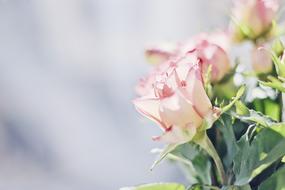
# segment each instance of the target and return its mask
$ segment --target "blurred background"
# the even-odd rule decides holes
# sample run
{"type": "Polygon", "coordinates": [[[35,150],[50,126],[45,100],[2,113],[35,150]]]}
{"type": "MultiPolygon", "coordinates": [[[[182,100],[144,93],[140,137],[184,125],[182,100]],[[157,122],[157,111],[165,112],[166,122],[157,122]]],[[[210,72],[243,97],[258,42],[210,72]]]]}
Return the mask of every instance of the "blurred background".
{"type": "Polygon", "coordinates": [[[164,146],[151,140],[151,136],[159,134],[160,129],[142,118],[135,110],[131,102],[135,96],[134,87],[139,78],[147,73],[149,68],[144,58],[144,48],[147,44],[166,41],[184,40],[195,34],[227,25],[230,5],[230,0],[211,1],[207,0],[146,0],[140,1],[126,0],[0,0],[0,189],[20,190],[58,190],[87,190],[91,189],[106,190],[118,189],[123,186],[129,186],[152,182],[186,182],[178,167],[164,162],[150,173],[149,168],[155,158],[149,151],[153,148],[164,146]]]}

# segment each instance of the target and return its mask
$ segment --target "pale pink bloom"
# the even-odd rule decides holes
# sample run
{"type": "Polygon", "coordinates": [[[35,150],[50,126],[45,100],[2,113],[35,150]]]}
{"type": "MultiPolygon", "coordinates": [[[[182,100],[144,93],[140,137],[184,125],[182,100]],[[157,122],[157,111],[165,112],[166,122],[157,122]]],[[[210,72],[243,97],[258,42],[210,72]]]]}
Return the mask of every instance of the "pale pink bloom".
{"type": "MultiPolygon", "coordinates": [[[[264,32],[268,30],[276,16],[279,6],[279,0],[234,0],[234,7],[232,12],[234,20],[239,24],[249,27],[255,37],[260,35],[264,32]]],[[[239,31],[236,30],[240,30],[234,26],[236,24],[233,24],[232,27],[233,33],[237,33],[235,34],[238,35],[239,31]]]]}
{"type": "Polygon", "coordinates": [[[152,86],[153,87],[149,94],[133,101],[136,108],[141,114],[157,123],[165,133],[161,136],[153,138],[156,140],[171,143],[184,143],[189,141],[196,135],[197,128],[201,127],[203,120],[213,118],[214,116],[214,112],[210,101],[206,93],[203,85],[203,81],[200,68],[198,64],[199,60],[196,59],[196,63],[188,63],[187,61],[193,61],[193,55],[192,58],[184,57],[178,60],[179,64],[170,64],[166,70],[156,76],[152,86]]]}
{"type": "Polygon", "coordinates": [[[265,49],[261,47],[257,48],[255,48],[253,49],[251,54],[252,58],[252,66],[255,72],[259,74],[264,73],[268,73],[272,71],[273,64],[272,62],[270,53],[265,49]]]}

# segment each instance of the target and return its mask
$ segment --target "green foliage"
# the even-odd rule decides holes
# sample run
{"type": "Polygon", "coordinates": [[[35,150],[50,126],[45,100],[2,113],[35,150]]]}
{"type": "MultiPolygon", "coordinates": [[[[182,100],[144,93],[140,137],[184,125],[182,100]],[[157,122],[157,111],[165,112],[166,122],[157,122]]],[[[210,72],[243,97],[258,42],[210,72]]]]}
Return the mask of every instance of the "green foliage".
{"type": "Polygon", "coordinates": [[[284,49],[284,45],[280,39],[277,39],[273,42],[272,47],[273,53],[274,51],[276,55],[279,56],[283,53],[284,49]]]}
{"type": "Polygon", "coordinates": [[[250,128],[242,137],[238,142],[238,150],[234,158],[234,168],[233,168],[235,175],[235,185],[243,185],[249,183],[253,178],[259,174],[271,164],[279,159],[285,155],[285,125],[276,125],[267,128],[263,128],[259,129],[259,130],[255,136],[252,135],[256,128],[250,128]]]}
{"type": "Polygon", "coordinates": [[[280,121],[281,111],[281,107],[277,102],[270,99],[265,99],[264,102],[264,114],[270,117],[274,120],[276,121],[280,121]]]}
{"type": "Polygon", "coordinates": [[[266,180],[259,186],[258,190],[270,190],[268,189],[277,190],[284,190],[285,188],[285,166],[282,167],[274,173],[266,180]]]}
{"type": "Polygon", "coordinates": [[[230,110],[232,106],[235,105],[236,102],[241,98],[245,91],[245,86],[241,86],[237,92],[236,96],[232,98],[232,101],[227,105],[222,108],[222,113],[223,113],[229,110],[229,108],[230,110]]]}
{"type": "Polygon", "coordinates": [[[243,186],[226,186],[221,189],[222,190],[251,190],[251,189],[250,185],[245,185],[243,186]]]}
{"type": "Polygon", "coordinates": [[[169,153],[175,149],[178,145],[176,144],[170,144],[166,146],[161,152],[157,159],[155,160],[150,169],[153,170],[156,165],[157,167],[157,163],[158,165],[167,155],[169,153]]]}
{"type": "MultiPolygon", "coordinates": [[[[221,153],[224,167],[227,174],[225,181],[220,182],[219,177],[223,175],[217,175],[217,170],[213,170],[214,166],[211,161],[209,154],[213,158],[219,156],[213,154],[203,146],[199,143],[202,138],[197,134],[192,142],[180,145],[174,144],[168,145],[164,150],[160,151],[160,156],[154,164],[152,168],[159,163],[162,159],[167,158],[178,163],[183,169],[189,182],[187,190],[251,190],[252,188],[255,190],[284,190],[285,184],[285,170],[283,166],[273,174],[267,172],[267,168],[271,167],[270,172],[275,171],[276,167],[272,167],[279,164],[285,155],[285,123],[280,123],[275,120],[280,120],[280,106],[276,102],[269,99],[261,100],[262,106],[261,110],[263,113],[250,109],[243,103],[240,100],[245,90],[243,86],[230,103],[222,108],[222,114],[218,120],[214,123],[216,129],[220,131],[221,135],[216,141],[220,141],[225,146],[225,150],[221,149],[225,153],[221,153]],[[260,181],[252,186],[248,185],[257,177],[265,181],[260,181]],[[246,132],[239,127],[245,126],[246,132]],[[212,184],[224,184],[219,187],[212,184]],[[234,104],[236,109],[232,109],[234,104]]],[[[150,184],[137,187],[126,188],[122,190],[173,190],[186,190],[183,185],[172,183],[160,184],[150,184]]],[[[219,168],[223,170],[223,165],[219,168]]],[[[215,143],[220,146],[219,142],[215,143]]]]}
{"type": "Polygon", "coordinates": [[[223,138],[226,145],[227,154],[226,155],[224,159],[224,164],[228,167],[230,167],[232,163],[232,161],[238,149],[238,145],[237,144],[236,139],[233,128],[233,121],[231,116],[224,114],[216,124],[218,128],[222,133],[223,138]]]}
{"type": "Polygon", "coordinates": [[[283,79],[279,77],[279,79],[276,78],[272,76],[268,76],[267,79],[268,77],[268,81],[259,81],[259,83],[265,86],[266,86],[279,90],[281,92],[285,92],[285,88],[284,81],[281,80],[283,79]]]}
{"type": "Polygon", "coordinates": [[[177,161],[181,163],[185,167],[183,167],[186,173],[189,180],[192,184],[196,183],[205,184],[210,184],[212,183],[211,178],[211,164],[207,154],[205,151],[201,150],[201,148],[197,145],[193,143],[186,143],[184,144],[179,146],[166,157],[177,161]]]}
{"type": "MultiPolygon", "coordinates": [[[[247,108],[243,103],[239,101],[240,102],[235,103],[237,112],[232,112],[231,114],[235,117],[239,119],[244,122],[246,122],[250,124],[255,124],[266,127],[269,127],[278,123],[270,117],[260,112],[250,109],[247,108]],[[238,113],[240,114],[237,114],[238,113]]],[[[276,114],[275,112],[274,114],[276,114]]]]}
{"type": "Polygon", "coordinates": [[[284,62],[285,60],[281,60],[275,52],[271,52],[271,57],[275,66],[276,71],[278,75],[279,76],[284,78],[285,76],[285,62],[284,62]]]}

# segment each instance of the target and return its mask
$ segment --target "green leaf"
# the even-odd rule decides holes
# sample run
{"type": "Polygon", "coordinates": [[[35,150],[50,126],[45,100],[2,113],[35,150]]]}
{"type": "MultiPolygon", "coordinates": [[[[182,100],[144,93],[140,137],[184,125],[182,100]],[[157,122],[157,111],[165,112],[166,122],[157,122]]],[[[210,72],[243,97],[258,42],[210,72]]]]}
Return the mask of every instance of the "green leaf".
{"type": "Polygon", "coordinates": [[[235,104],[236,108],[236,113],[239,115],[248,115],[249,114],[249,110],[241,101],[237,101],[235,104]]]}
{"type": "Polygon", "coordinates": [[[280,104],[277,103],[277,102],[270,99],[265,99],[264,102],[264,109],[265,107],[264,113],[268,116],[277,121],[280,121],[281,112],[281,108],[280,104]]]}
{"type": "Polygon", "coordinates": [[[250,185],[245,185],[243,186],[226,186],[221,189],[222,190],[251,190],[251,189],[250,185]]]}
{"type": "Polygon", "coordinates": [[[257,98],[252,102],[253,104],[253,109],[257,111],[257,112],[264,113],[264,110],[263,99],[259,99],[257,98]]]}
{"type": "Polygon", "coordinates": [[[261,183],[258,189],[259,190],[285,190],[285,168],[284,166],[278,170],[274,173],[267,179],[263,182],[261,183]]]}
{"type": "Polygon", "coordinates": [[[285,86],[283,81],[281,81],[281,78],[278,79],[272,76],[268,76],[267,79],[268,77],[268,81],[264,82],[266,81],[259,81],[260,84],[266,86],[276,89],[282,92],[285,92],[285,86]]]}
{"type": "Polygon", "coordinates": [[[283,53],[284,49],[284,46],[282,42],[278,37],[276,40],[275,39],[272,45],[272,50],[277,54],[275,55],[279,56],[283,53]]]}
{"type": "Polygon", "coordinates": [[[173,160],[175,160],[181,163],[189,181],[191,182],[191,184],[197,183],[204,184],[211,184],[211,163],[206,152],[203,150],[197,145],[193,143],[186,143],[177,147],[175,150],[168,154],[167,158],[169,158],[173,160]]]}
{"type": "Polygon", "coordinates": [[[227,150],[227,154],[225,158],[224,159],[224,164],[229,168],[235,155],[238,149],[238,146],[236,142],[236,139],[233,128],[233,122],[231,116],[227,115],[224,114],[219,120],[216,124],[219,130],[222,132],[223,138],[225,142],[227,150]]]}
{"type": "Polygon", "coordinates": [[[176,183],[154,183],[152,184],[148,184],[135,187],[126,187],[119,189],[122,190],[185,190],[185,189],[184,185],[183,185],[176,183]]]}
{"type": "Polygon", "coordinates": [[[285,77],[285,64],[278,56],[275,52],[271,51],[270,50],[272,60],[273,60],[278,76],[285,77]]]}
{"type": "Polygon", "coordinates": [[[281,161],[281,162],[285,163],[285,156],[284,156],[281,161]]]}
{"type": "Polygon", "coordinates": [[[160,154],[159,156],[152,165],[150,169],[151,170],[153,170],[157,165],[158,164],[167,156],[167,154],[174,150],[178,145],[176,144],[170,144],[166,146],[160,154]]]}
{"type": "MultiPolygon", "coordinates": [[[[278,123],[270,117],[261,113],[262,112],[259,112],[254,110],[248,109],[246,111],[242,112],[246,114],[243,115],[241,115],[234,113],[232,113],[233,116],[241,120],[242,121],[252,124],[256,124],[260,125],[264,127],[269,127],[278,123]]],[[[246,107],[243,107],[244,110],[246,107]]],[[[240,111],[239,113],[241,113],[240,111]]]]}
{"type": "Polygon", "coordinates": [[[236,30],[238,31],[237,36],[238,39],[236,40],[241,41],[247,39],[252,39],[254,38],[254,34],[251,28],[246,24],[242,22],[238,21],[238,19],[236,19],[236,18],[232,16],[231,18],[232,22],[236,25],[236,30]]]}
{"type": "Polygon", "coordinates": [[[256,176],[278,159],[285,155],[285,127],[284,123],[279,125],[274,125],[269,128],[261,128],[260,130],[252,140],[249,129],[246,134],[242,136],[238,143],[238,149],[237,153],[234,158],[234,171],[236,179],[235,185],[243,185],[248,183],[256,176]]]}

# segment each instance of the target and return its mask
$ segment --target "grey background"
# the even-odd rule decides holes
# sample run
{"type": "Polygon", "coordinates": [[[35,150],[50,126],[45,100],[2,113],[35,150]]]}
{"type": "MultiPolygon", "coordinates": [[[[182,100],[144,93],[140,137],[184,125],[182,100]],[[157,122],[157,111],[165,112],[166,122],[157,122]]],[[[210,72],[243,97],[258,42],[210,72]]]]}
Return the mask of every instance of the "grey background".
{"type": "Polygon", "coordinates": [[[148,72],[149,67],[144,61],[143,52],[145,44],[166,41],[183,40],[202,31],[207,31],[227,26],[230,4],[229,0],[212,1],[208,0],[145,0],[140,1],[130,0],[0,0],[0,189],[16,190],[47,189],[88,189],[109,190],[125,186],[158,181],[171,182],[171,181],[186,182],[177,166],[165,163],[161,164],[152,173],[148,170],[156,156],[149,153],[150,149],[164,146],[151,141],[151,136],[159,134],[160,130],[150,122],[142,118],[134,109],[131,100],[135,97],[133,89],[138,79],[148,72]]]}

